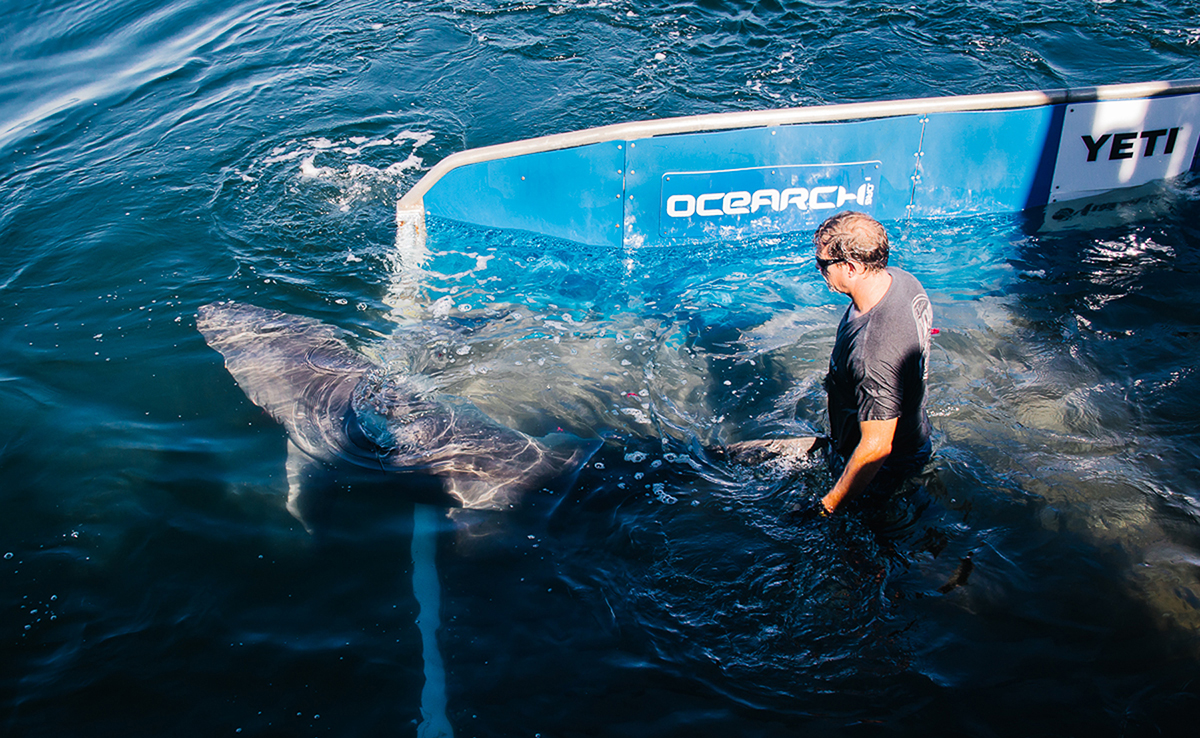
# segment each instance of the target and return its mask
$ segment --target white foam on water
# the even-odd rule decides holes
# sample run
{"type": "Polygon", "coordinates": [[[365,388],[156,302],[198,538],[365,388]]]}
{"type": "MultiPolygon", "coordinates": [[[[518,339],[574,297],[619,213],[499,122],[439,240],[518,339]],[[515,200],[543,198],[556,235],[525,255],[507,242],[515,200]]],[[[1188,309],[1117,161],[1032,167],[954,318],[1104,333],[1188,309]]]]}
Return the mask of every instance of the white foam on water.
{"type": "MultiPolygon", "coordinates": [[[[301,179],[315,179],[334,185],[336,193],[329,202],[344,211],[357,202],[369,199],[382,187],[394,190],[407,172],[421,169],[424,163],[418,151],[433,138],[433,134],[404,130],[380,136],[352,136],[343,140],[334,140],[323,136],[307,137],[277,146],[257,166],[272,167],[280,164],[295,165],[301,179]],[[367,150],[393,146],[410,148],[405,158],[382,167],[370,165],[361,161],[367,150]]],[[[254,172],[242,172],[241,176],[252,181],[257,179],[254,172]]]]}

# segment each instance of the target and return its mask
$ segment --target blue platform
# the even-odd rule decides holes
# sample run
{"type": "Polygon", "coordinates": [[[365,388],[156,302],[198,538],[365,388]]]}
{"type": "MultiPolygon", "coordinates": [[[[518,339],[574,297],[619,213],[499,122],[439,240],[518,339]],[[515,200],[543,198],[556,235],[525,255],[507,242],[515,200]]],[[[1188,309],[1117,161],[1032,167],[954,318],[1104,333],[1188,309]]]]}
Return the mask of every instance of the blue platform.
{"type": "Polygon", "coordinates": [[[735,238],[812,229],[832,212],[853,207],[884,219],[1013,212],[1102,195],[1173,177],[1195,168],[1200,116],[1200,81],[1148,83],[1084,89],[940,98],[704,116],[618,125],[462,152],[446,158],[398,203],[398,222],[422,230],[425,214],[487,227],[523,230],[591,245],[644,246],[735,238]]]}

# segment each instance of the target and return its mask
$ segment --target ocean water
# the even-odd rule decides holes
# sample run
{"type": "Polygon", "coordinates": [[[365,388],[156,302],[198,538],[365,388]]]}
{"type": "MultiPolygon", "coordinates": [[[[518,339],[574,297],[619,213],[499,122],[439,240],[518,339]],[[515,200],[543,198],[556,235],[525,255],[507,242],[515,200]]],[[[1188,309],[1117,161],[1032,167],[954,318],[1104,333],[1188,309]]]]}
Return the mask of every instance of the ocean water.
{"type": "Polygon", "coordinates": [[[820,524],[789,519],[786,508],[831,484],[824,466],[736,468],[705,452],[712,443],[824,429],[821,377],[844,301],[824,288],[804,234],[673,250],[607,250],[432,221],[429,261],[398,309],[393,203],[437,161],[461,149],[616,122],[771,107],[1200,77],[1200,6],[1193,2],[752,2],[228,2],[7,2],[0,20],[0,734],[16,736],[205,735],[711,736],[876,735],[1191,735],[1200,707],[1200,376],[1200,187],[1190,176],[1165,188],[1148,210],[1085,232],[1038,233],[1022,216],[891,222],[896,262],[926,283],[936,313],[929,410],[936,430],[934,462],[897,500],[820,524]],[[285,432],[246,398],[194,326],[198,306],[224,298],[246,301],[340,325],[363,352],[534,435],[562,429],[606,441],[569,493],[533,493],[509,511],[420,510],[397,488],[337,490],[308,530],[286,511],[285,432]]]}

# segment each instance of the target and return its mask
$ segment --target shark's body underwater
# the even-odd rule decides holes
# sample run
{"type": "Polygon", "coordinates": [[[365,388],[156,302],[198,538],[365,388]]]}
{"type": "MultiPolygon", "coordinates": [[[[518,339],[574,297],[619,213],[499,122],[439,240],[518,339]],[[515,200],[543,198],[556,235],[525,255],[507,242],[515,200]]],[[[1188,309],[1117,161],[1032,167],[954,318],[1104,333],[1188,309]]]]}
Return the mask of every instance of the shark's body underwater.
{"type": "Polygon", "coordinates": [[[334,467],[353,468],[369,475],[404,474],[396,483],[431,481],[439,485],[449,504],[470,508],[501,508],[511,505],[522,493],[555,484],[569,483],[602,443],[562,433],[536,438],[495,422],[468,401],[428,392],[414,377],[390,374],[348,345],[342,330],[312,319],[234,302],[206,304],[198,311],[197,326],[209,345],[224,356],[226,367],[248,397],[286,428],[289,437],[287,466],[289,486],[288,509],[300,519],[298,500],[304,480],[334,467]]]}

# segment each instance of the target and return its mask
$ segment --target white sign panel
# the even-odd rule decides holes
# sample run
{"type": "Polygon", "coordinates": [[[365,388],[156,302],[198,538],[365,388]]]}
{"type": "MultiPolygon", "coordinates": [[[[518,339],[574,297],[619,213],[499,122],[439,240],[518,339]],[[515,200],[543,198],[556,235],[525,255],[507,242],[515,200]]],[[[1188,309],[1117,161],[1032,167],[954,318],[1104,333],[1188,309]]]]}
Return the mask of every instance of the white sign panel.
{"type": "Polygon", "coordinates": [[[1200,95],[1183,95],[1173,97],[1076,103],[1067,106],[1050,195],[1049,202],[1080,198],[1115,189],[1137,186],[1152,181],[1176,176],[1190,169],[1196,150],[1200,119],[1200,95]]]}

